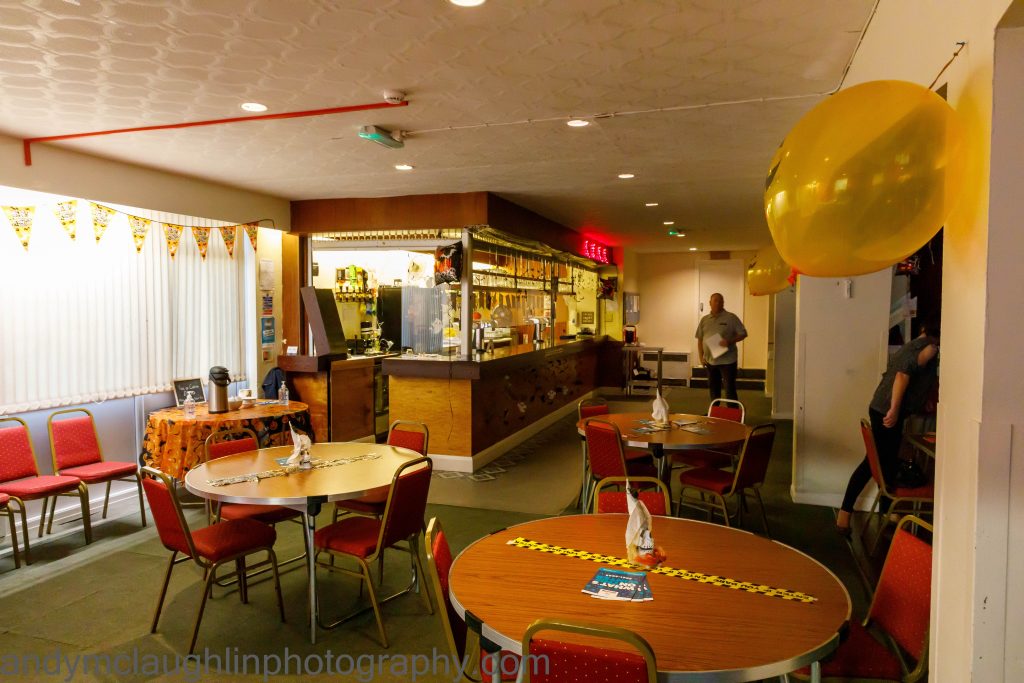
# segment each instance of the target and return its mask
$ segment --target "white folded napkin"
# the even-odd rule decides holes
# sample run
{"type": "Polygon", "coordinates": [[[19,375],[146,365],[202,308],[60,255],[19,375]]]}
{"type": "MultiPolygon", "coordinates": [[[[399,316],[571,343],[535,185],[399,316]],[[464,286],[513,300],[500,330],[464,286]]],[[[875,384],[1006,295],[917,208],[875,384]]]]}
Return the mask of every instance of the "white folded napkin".
{"type": "Polygon", "coordinates": [[[286,462],[290,465],[297,464],[308,467],[310,462],[310,455],[311,441],[309,437],[303,434],[297,433],[290,422],[289,427],[291,433],[293,444],[293,450],[291,455],[286,462]]]}
{"type": "Polygon", "coordinates": [[[653,402],[652,419],[659,424],[665,424],[668,422],[669,412],[669,407],[667,402],[661,395],[659,389],[653,402]]]}

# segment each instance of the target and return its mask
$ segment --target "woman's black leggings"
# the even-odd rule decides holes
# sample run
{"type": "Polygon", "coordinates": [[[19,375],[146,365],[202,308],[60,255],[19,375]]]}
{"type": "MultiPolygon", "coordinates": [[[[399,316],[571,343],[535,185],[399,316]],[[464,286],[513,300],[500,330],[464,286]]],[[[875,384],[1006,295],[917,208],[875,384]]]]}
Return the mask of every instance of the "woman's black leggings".
{"type": "MultiPolygon", "coordinates": [[[[887,483],[893,481],[893,476],[897,468],[902,437],[904,416],[900,416],[892,428],[883,425],[884,414],[870,408],[869,412],[872,430],[884,478],[887,483]]],[[[869,462],[866,456],[851,476],[842,503],[841,510],[852,512],[857,498],[872,477],[869,462]]],[[[888,511],[891,501],[884,497],[879,504],[883,513],[888,511]]]]}

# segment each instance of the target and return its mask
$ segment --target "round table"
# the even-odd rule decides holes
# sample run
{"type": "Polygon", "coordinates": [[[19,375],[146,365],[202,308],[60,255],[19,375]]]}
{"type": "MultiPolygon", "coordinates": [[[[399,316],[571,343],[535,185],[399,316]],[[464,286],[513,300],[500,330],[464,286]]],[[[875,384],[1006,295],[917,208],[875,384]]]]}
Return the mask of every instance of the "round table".
{"type": "Polygon", "coordinates": [[[619,428],[625,445],[640,448],[650,448],[654,451],[696,449],[726,446],[741,443],[745,440],[753,428],[745,424],[723,419],[697,415],[675,413],[670,415],[670,428],[652,433],[637,433],[636,429],[644,426],[639,421],[651,420],[651,413],[614,413],[595,416],[581,420],[577,423],[578,434],[585,435],[584,427],[587,420],[594,419],[613,423],[619,428]],[[693,423],[707,430],[707,433],[701,434],[677,426],[671,422],[680,422],[693,423]]]}
{"type": "MultiPolygon", "coordinates": [[[[654,599],[649,602],[599,600],[580,592],[600,567],[609,565],[565,555],[508,545],[515,538],[624,558],[625,515],[605,514],[548,518],[503,529],[470,545],[456,558],[450,574],[451,599],[457,612],[483,637],[511,652],[522,654],[521,639],[528,626],[538,618],[570,619],[617,626],[637,632],[651,644],[657,660],[660,681],[734,682],[779,676],[810,664],[817,674],[816,662],[836,648],[851,613],[850,597],[839,579],[823,565],[797,550],[741,530],[696,521],[662,517],[654,517],[653,538],[667,552],[666,566],[804,593],[817,599],[806,603],[650,572],[647,577],[654,599]]],[[[592,641],[607,649],[618,646],[614,641],[592,641]]],[[[561,633],[557,637],[582,642],[579,637],[561,633]]]]}
{"type": "MultiPolygon", "coordinates": [[[[295,472],[291,474],[219,486],[214,486],[209,482],[224,478],[283,469],[277,460],[291,455],[292,447],[267,448],[223,457],[192,468],[185,477],[186,489],[197,496],[219,502],[286,506],[302,512],[308,550],[312,549],[316,518],[324,503],[358,498],[372,491],[390,486],[396,470],[405,462],[420,457],[415,451],[383,444],[347,442],[312,444],[310,452],[312,460],[328,461],[340,458],[346,459],[369,455],[376,457],[334,466],[295,472]]],[[[313,551],[306,554],[309,583],[310,629],[311,642],[316,643],[316,579],[313,551]]]]}
{"type": "Polygon", "coordinates": [[[275,402],[258,404],[216,414],[209,414],[207,403],[197,404],[195,418],[186,418],[181,407],[166,408],[152,412],[148,418],[143,444],[141,464],[155,468],[180,480],[187,471],[203,461],[205,441],[214,432],[244,428],[252,429],[257,435],[260,445],[264,447],[290,445],[292,441],[289,427],[291,423],[298,430],[312,437],[308,407],[305,403],[290,401],[287,405],[275,402]]]}

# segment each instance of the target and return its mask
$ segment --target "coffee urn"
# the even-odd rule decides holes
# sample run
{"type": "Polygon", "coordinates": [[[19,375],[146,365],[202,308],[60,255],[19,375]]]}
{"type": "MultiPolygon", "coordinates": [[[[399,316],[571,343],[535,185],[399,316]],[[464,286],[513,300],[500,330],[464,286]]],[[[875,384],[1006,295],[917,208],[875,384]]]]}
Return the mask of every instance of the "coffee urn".
{"type": "Polygon", "coordinates": [[[215,366],[210,369],[207,395],[208,403],[208,412],[212,414],[224,413],[229,411],[228,390],[228,386],[230,382],[229,372],[226,368],[219,366],[215,366]]]}

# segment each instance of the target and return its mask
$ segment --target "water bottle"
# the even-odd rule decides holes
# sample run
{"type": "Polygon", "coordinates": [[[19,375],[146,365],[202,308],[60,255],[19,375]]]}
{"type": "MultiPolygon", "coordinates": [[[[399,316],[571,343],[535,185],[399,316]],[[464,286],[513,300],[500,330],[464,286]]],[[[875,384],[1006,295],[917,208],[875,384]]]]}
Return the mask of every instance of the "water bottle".
{"type": "Polygon", "coordinates": [[[183,407],[184,417],[188,419],[194,419],[196,414],[196,402],[193,396],[193,391],[186,391],[186,397],[183,403],[183,407]]]}
{"type": "Polygon", "coordinates": [[[279,401],[284,405],[289,405],[289,393],[286,384],[282,381],[279,394],[279,401]]]}

